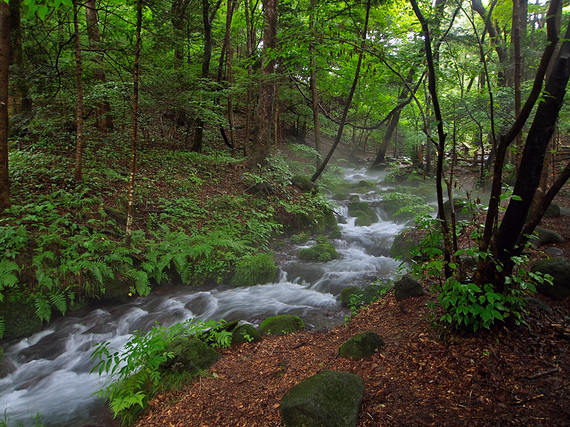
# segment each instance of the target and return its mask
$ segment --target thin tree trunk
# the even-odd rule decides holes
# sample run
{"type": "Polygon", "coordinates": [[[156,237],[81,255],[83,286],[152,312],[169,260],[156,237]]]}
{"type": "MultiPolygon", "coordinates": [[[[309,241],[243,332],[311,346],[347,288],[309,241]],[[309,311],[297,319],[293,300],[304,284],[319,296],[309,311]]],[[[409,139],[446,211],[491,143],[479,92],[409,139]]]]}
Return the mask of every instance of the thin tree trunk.
{"type": "Polygon", "coordinates": [[[252,98],[253,86],[251,81],[253,76],[252,55],[253,48],[252,45],[252,33],[253,29],[251,28],[252,24],[250,18],[250,0],[244,0],[244,9],[246,28],[246,34],[247,66],[248,80],[246,100],[246,113],[245,136],[243,146],[243,155],[247,156],[247,147],[249,142],[251,129],[251,120],[253,107],[252,106],[252,98]]]}
{"type": "Polygon", "coordinates": [[[32,101],[29,96],[28,85],[26,81],[26,72],[24,68],[22,40],[21,19],[20,10],[21,4],[20,0],[9,0],[10,20],[10,62],[14,67],[13,74],[14,84],[11,89],[14,95],[14,101],[11,107],[13,114],[19,114],[29,112],[32,107],[32,101]]]}
{"type": "Polygon", "coordinates": [[[136,37],[134,57],[133,84],[133,107],[132,130],[131,157],[128,191],[128,199],[126,229],[126,243],[130,244],[132,236],[132,232],[134,219],[134,200],[135,182],[137,155],[138,123],[138,109],[139,87],[139,66],[141,38],[142,16],[142,12],[143,0],[137,0],[137,10],[136,37]]]}
{"type": "Polygon", "coordinates": [[[10,187],[8,163],[8,135],[9,129],[8,106],[9,72],[9,67],[10,57],[9,53],[10,41],[10,15],[9,6],[5,1],[0,1],[0,215],[10,206],[10,187]]]}
{"type": "Polygon", "coordinates": [[[316,167],[319,168],[321,161],[321,141],[320,122],[319,109],[316,74],[316,54],[315,50],[316,40],[315,41],[316,35],[315,25],[316,17],[315,4],[317,0],[311,0],[310,5],[309,31],[311,36],[311,40],[309,45],[310,55],[310,85],[313,116],[314,137],[315,149],[319,155],[316,158],[316,167]]]}
{"type": "Polygon", "coordinates": [[[365,47],[368,29],[368,25],[370,14],[371,0],[367,1],[365,22],[362,36],[361,47],[353,81],[345,106],[335,140],[323,162],[311,178],[311,182],[315,182],[317,180],[324,170],[337,147],[340,142],[348,113],[358,82],[360,73],[364,50],[365,47]]]}
{"type": "Polygon", "coordinates": [[[248,167],[253,168],[263,164],[269,152],[269,148],[271,144],[271,131],[273,120],[273,111],[275,92],[275,83],[270,80],[275,71],[276,63],[275,59],[268,60],[267,53],[276,47],[276,41],[278,17],[278,0],[264,0],[264,7],[263,62],[263,78],[260,89],[259,101],[254,129],[254,139],[253,150],[248,160],[248,167]]]}
{"type": "MultiPolygon", "coordinates": [[[[93,73],[93,79],[96,83],[103,84],[106,82],[106,78],[105,71],[102,65],[103,61],[103,56],[101,53],[101,39],[98,22],[98,17],[96,0],[87,0],[85,4],[87,28],[90,50],[98,52],[93,59],[94,64],[93,73]]],[[[111,109],[108,100],[103,97],[97,101],[95,106],[96,112],[96,125],[100,130],[105,131],[113,128],[113,122],[111,114],[111,109]]]]}
{"type": "Polygon", "coordinates": [[[77,0],[73,0],[73,14],[75,37],[75,66],[76,88],[76,115],[75,119],[76,129],[75,169],[75,175],[74,175],[76,183],[80,183],[83,179],[82,172],[82,157],[84,148],[83,137],[84,139],[83,128],[83,87],[82,74],[83,70],[82,63],[80,40],[78,17],[78,9],[77,0]]]}

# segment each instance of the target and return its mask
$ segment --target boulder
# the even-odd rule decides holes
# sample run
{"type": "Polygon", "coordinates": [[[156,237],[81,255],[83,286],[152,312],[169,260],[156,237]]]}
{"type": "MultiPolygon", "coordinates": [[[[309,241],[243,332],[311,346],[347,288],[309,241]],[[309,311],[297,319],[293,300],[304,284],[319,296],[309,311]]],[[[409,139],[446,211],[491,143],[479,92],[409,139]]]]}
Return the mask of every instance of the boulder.
{"type": "Polygon", "coordinates": [[[292,185],[296,187],[305,192],[315,193],[318,192],[318,185],[313,182],[307,177],[300,175],[294,175],[291,181],[292,185]]]}
{"type": "Polygon", "coordinates": [[[289,333],[300,332],[304,331],[305,327],[304,323],[297,315],[280,315],[276,316],[270,317],[261,323],[260,327],[260,331],[262,334],[273,335],[284,335],[289,333]]]}
{"type": "Polygon", "coordinates": [[[197,373],[208,368],[221,358],[219,353],[198,338],[179,338],[170,343],[167,348],[167,352],[171,352],[175,355],[162,364],[161,368],[165,370],[170,370],[176,372],[186,372],[197,373]]]}
{"type": "Polygon", "coordinates": [[[241,343],[257,341],[261,340],[261,332],[252,325],[248,323],[245,323],[240,325],[235,328],[232,334],[232,343],[241,343]]]}
{"type": "Polygon", "coordinates": [[[275,280],[277,272],[277,267],[275,263],[273,255],[269,253],[258,253],[258,254],[247,256],[241,259],[237,264],[235,273],[231,280],[231,284],[235,286],[252,286],[258,284],[272,283],[275,280]]]}
{"type": "Polygon", "coordinates": [[[410,275],[405,275],[394,284],[394,296],[397,301],[401,301],[409,298],[421,296],[426,294],[425,290],[424,290],[422,285],[410,275]]]}
{"type": "Polygon", "coordinates": [[[354,359],[362,359],[370,357],[381,349],[384,345],[383,340],[375,333],[370,331],[355,336],[346,341],[339,349],[339,353],[342,357],[354,359]]]}
{"type": "MultiPolygon", "coordinates": [[[[362,219],[361,222],[367,223],[361,225],[368,225],[379,222],[379,218],[375,211],[371,208],[369,204],[365,202],[356,201],[349,204],[349,215],[357,218],[357,222],[360,217],[368,217],[362,219]]],[[[355,225],[360,225],[358,223],[355,225]]]]}
{"type": "Polygon", "coordinates": [[[561,215],[561,211],[560,207],[557,203],[553,202],[551,202],[549,206],[547,208],[543,216],[546,218],[555,218],[560,216],[561,215]]]}
{"type": "Polygon", "coordinates": [[[398,257],[405,261],[418,260],[426,260],[434,258],[434,251],[437,251],[440,255],[443,251],[443,242],[440,238],[440,234],[436,233],[430,234],[429,230],[418,228],[408,228],[401,231],[394,239],[390,252],[390,256],[395,258],[398,257]]]}
{"type": "Polygon", "coordinates": [[[549,274],[552,278],[553,285],[543,284],[538,283],[536,286],[538,292],[555,300],[562,300],[570,296],[570,259],[563,257],[557,257],[538,261],[533,266],[531,272],[539,272],[543,274],[549,274]]]}
{"type": "Polygon", "coordinates": [[[547,254],[552,257],[562,256],[564,255],[564,251],[561,249],[555,246],[547,248],[543,251],[547,254]]]}
{"type": "Polygon", "coordinates": [[[371,284],[363,288],[358,286],[352,286],[342,289],[339,297],[341,304],[346,307],[353,306],[354,308],[358,308],[367,305],[371,303],[380,297],[385,293],[386,286],[384,285],[371,284]]]}
{"type": "Polygon", "coordinates": [[[326,262],[340,257],[333,244],[324,236],[318,236],[316,240],[317,241],[316,245],[310,248],[304,248],[299,251],[298,256],[301,260],[317,261],[321,261],[326,262]]]}
{"type": "Polygon", "coordinates": [[[280,413],[285,426],[290,427],[355,427],[358,420],[358,415],[364,394],[364,382],[361,377],[347,372],[323,371],[303,381],[288,391],[280,402],[280,413]]]}
{"type": "MultiPolygon", "coordinates": [[[[475,212],[475,210],[468,200],[462,199],[464,200],[453,200],[455,217],[457,221],[463,221],[472,219],[475,212]]],[[[451,204],[449,200],[444,202],[444,211],[447,219],[451,219],[451,210],[450,208],[451,204]]]]}
{"type": "Polygon", "coordinates": [[[540,227],[536,227],[535,232],[531,238],[530,237],[530,242],[532,246],[537,247],[544,244],[552,244],[565,242],[564,241],[563,237],[558,233],[556,231],[540,227]]]}

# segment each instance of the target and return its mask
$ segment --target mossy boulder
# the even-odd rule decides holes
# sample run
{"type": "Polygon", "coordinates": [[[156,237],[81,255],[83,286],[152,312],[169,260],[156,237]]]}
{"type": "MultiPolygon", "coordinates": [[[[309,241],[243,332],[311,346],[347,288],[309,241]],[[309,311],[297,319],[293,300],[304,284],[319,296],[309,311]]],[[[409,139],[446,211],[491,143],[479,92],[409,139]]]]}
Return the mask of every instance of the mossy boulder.
{"type": "Polygon", "coordinates": [[[334,246],[325,236],[318,236],[316,240],[316,244],[310,248],[304,248],[299,251],[298,256],[301,260],[317,261],[321,261],[326,262],[334,259],[338,259],[339,255],[334,246]]]}
{"type": "Polygon", "coordinates": [[[400,256],[403,261],[432,259],[435,255],[443,253],[443,241],[439,232],[435,230],[430,231],[425,229],[417,228],[406,228],[395,236],[390,252],[390,256],[395,258],[400,256]]]}
{"type": "Polygon", "coordinates": [[[340,295],[339,299],[342,305],[357,308],[367,305],[371,303],[383,295],[386,291],[386,286],[384,285],[371,284],[363,288],[358,286],[352,286],[342,289],[340,295]]]}
{"type": "Polygon", "coordinates": [[[277,316],[270,317],[261,323],[260,328],[260,333],[268,335],[284,335],[290,333],[305,331],[305,324],[297,315],[279,315],[277,316]]]}
{"type": "Polygon", "coordinates": [[[248,323],[245,323],[240,325],[235,328],[232,334],[232,343],[241,343],[257,341],[261,340],[261,332],[256,328],[252,325],[248,323]]]}
{"type": "Polygon", "coordinates": [[[570,296],[570,259],[563,257],[557,257],[538,261],[533,266],[531,270],[533,273],[539,272],[543,274],[549,274],[552,278],[553,285],[543,284],[537,283],[536,286],[538,292],[550,298],[560,301],[570,296]]]}
{"type": "Polygon", "coordinates": [[[309,235],[306,233],[302,233],[292,235],[290,239],[292,244],[299,245],[307,243],[307,242],[309,239],[309,235]]]}
{"type": "MultiPolygon", "coordinates": [[[[453,200],[454,212],[456,221],[464,221],[472,219],[475,212],[475,210],[471,204],[467,200],[461,199],[453,200]]],[[[451,216],[451,202],[448,200],[444,202],[444,211],[447,219],[450,220],[451,216]]]]}
{"type": "Polygon", "coordinates": [[[546,218],[555,218],[560,216],[561,214],[561,210],[560,206],[556,203],[555,202],[551,202],[549,206],[547,208],[544,214],[545,219],[546,218]]]}
{"type": "Polygon", "coordinates": [[[272,282],[276,279],[277,269],[273,255],[269,253],[258,253],[258,254],[247,256],[241,259],[237,264],[235,272],[230,283],[235,286],[252,286],[258,284],[263,284],[272,282]]]}
{"type": "Polygon", "coordinates": [[[312,192],[314,193],[318,191],[318,185],[313,182],[307,177],[300,175],[294,175],[291,181],[292,185],[296,187],[305,192],[312,192]]]}
{"type": "Polygon", "coordinates": [[[42,320],[37,316],[34,304],[30,302],[11,301],[7,297],[4,302],[0,303],[0,313],[4,319],[4,324],[5,328],[3,336],[4,339],[11,339],[20,338],[32,335],[34,333],[40,331],[43,326],[42,320]]]}
{"type": "Polygon", "coordinates": [[[349,215],[357,218],[356,223],[357,226],[368,226],[379,221],[379,218],[375,211],[372,209],[368,203],[364,202],[356,201],[358,202],[352,202],[349,206],[349,215]]]}
{"type": "Polygon", "coordinates": [[[536,227],[533,235],[529,240],[530,244],[535,247],[545,244],[549,244],[560,243],[564,242],[563,238],[560,234],[553,230],[548,229],[541,227],[536,227]]]}
{"type": "Polygon", "coordinates": [[[409,298],[421,296],[426,294],[421,283],[416,280],[410,275],[404,275],[401,279],[395,282],[394,287],[394,296],[397,301],[401,301],[409,298]]]}
{"type": "Polygon", "coordinates": [[[369,331],[356,335],[345,342],[339,349],[339,353],[342,357],[354,359],[362,359],[370,357],[381,349],[384,345],[383,340],[374,332],[369,331]]]}
{"type": "Polygon", "coordinates": [[[324,371],[302,381],[287,392],[280,402],[280,413],[285,426],[290,427],[351,427],[356,426],[365,388],[363,379],[357,375],[346,372],[324,371]]]}
{"type": "Polygon", "coordinates": [[[362,180],[352,187],[352,191],[355,193],[366,193],[377,190],[378,186],[376,182],[367,180],[362,180]]]}
{"type": "Polygon", "coordinates": [[[161,365],[161,369],[166,370],[170,370],[174,372],[183,372],[198,373],[208,368],[221,358],[220,354],[204,342],[197,338],[181,338],[173,341],[167,348],[167,352],[172,352],[174,356],[161,365]]]}

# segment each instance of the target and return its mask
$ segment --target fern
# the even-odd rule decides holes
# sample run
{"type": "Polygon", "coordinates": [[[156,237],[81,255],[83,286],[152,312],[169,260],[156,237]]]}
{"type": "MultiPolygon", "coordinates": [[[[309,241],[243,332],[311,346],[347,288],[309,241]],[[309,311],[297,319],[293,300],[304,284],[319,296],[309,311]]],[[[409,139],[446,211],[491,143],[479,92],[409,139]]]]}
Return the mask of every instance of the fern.
{"type": "Polygon", "coordinates": [[[67,308],[67,304],[66,297],[64,293],[56,292],[58,293],[53,293],[49,295],[49,299],[51,303],[52,307],[53,306],[64,315],[66,314],[67,308]]]}

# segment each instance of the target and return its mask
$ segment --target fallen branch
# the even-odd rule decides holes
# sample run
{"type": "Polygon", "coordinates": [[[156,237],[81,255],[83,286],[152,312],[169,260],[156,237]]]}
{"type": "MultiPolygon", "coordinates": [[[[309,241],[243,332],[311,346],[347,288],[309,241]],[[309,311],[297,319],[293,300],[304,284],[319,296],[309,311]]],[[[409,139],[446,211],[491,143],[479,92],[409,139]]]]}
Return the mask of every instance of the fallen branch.
{"type": "Polygon", "coordinates": [[[549,375],[560,371],[560,369],[559,367],[555,367],[555,368],[545,371],[537,373],[533,375],[527,377],[527,379],[532,380],[539,378],[543,376],[549,375]]]}

